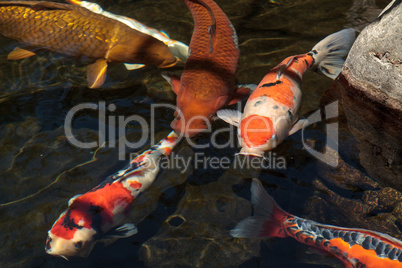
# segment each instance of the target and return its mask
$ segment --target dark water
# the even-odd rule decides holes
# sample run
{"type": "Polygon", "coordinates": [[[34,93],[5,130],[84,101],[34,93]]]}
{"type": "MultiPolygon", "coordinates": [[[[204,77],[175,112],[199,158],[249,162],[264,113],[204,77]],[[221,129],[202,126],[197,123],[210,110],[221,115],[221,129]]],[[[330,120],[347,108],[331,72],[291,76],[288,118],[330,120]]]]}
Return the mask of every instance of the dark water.
{"type": "MultiPolygon", "coordinates": [[[[73,196],[85,192],[98,184],[107,176],[122,168],[127,161],[118,161],[118,148],[107,146],[97,149],[80,149],[70,144],[64,131],[64,120],[69,110],[80,103],[115,104],[116,111],[105,114],[113,117],[139,115],[149,123],[155,118],[155,127],[148,136],[149,141],[145,146],[126,150],[140,153],[150,145],[152,135],[157,141],[168,134],[173,112],[167,109],[156,109],[154,117],[151,112],[151,105],[161,103],[175,104],[175,96],[156,68],[149,67],[131,72],[116,64],[109,67],[107,81],[101,89],[86,89],[85,64],[48,52],[20,61],[7,61],[7,55],[17,44],[10,40],[0,37],[0,126],[0,267],[152,267],[256,267],[263,266],[282,267],[343,267],[336,259],[312,251],[307,247],[291,239],[233,239],[228,234],[237,222],[251,214],[249,184],[244,178],[259,177],[267,190],[286,211],[302,217],[333,225],[371,229],[402,239],[402,188],[398,181],[401,168],[400,130],[401,122],[388,117],[373,107],[366,107],[364,101],[352,97],[349,91],[327,78],[314,73],[307,73],[304,78],[301,115],[307,117],[326,104],[339,100],[339,116],[331,121],[315,123],[303,132],[305,143],[320,151],[324,150],[327,124],[339,123],[339,165],[335,168],[327,165],[309,154],[303,147],[301,132],[294,134],[271,153],[277,159],[285,159],[286,169],[279,168],[249,169],[231,165],[223,169],[203,168],[195,163],[187,169],[173,168],[163,170],[152,187],[134,205],[134,209],[127,220],[138,225],[139,233],[133,237],[119,240],[106,247],[98,243],[87,258],[73,258],[69,261],[45,254],[44,247],[47,232],[73,196]],[[364,119],[370,109],[371,118],[364,119]]],[[[230,18],[238,33],[241,55],[238,71],[238,84],[258,83],[267,71],[288,56],[308,52],[321,38],[348,26],[362,27],[377,12],[386,5],[387,1],[370,2],[321,0],[301,1],[222,0],[217,2],[230,18]]],[[[193,27],[191,15],[181,1],[105,1],[98,1],[106,10],[135,18],[149,26],[164,30],[173,38],[189,44],[193,27]]],[[[78,113],[73,119],[73,133],[80,141],[98,141],[98,112],[87,110],[78,113]]],[[[233,162],[237,146],[218,149],[211,146],[204,150],[195,149],[183,141],[174,152],[186,159],[198,157],[227,157],[233,162]]],[[[144,131],[138,124],[129,124],[126,130],[130,141],[138,141],[144,131]]],[[[233,129],[215,136],[221,144],[237,132],[233,129]]],[[[211,145],[211,135],[203,135],[193,141],[199,144],[211,145]]],[[[215,122],[214,129],[228,127],[222,122],[215,122]]],[[[179,72],[180,66],[173,69],[179,72]]]]}

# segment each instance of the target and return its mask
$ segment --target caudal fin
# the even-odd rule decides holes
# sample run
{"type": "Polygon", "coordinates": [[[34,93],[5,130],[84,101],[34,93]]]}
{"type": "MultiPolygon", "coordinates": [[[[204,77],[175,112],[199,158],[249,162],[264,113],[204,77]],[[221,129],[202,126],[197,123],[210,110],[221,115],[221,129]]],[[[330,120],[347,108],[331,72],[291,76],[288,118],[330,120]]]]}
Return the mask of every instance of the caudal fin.
{"type": "Polygon", "coordinates": [[[316,71],[325,75],[330,78],[335,79],[340,73],[347,55],[354,42],[355,38],[355,30],[348,28],[335,33],[328,36],[322,40],[313,47],[311,51],[315,60],[315,65],[316,71]]]}
{"type": "Polygon", "coordinates": [[[274,200],[267,193],[258,179],[253,179],[251,187],[251,200],[254,210],[254,215],[242,220],[230,233],[234,237],[287,237],[283,230],[283,221],[288,214],[280,209],[274,200]]]}

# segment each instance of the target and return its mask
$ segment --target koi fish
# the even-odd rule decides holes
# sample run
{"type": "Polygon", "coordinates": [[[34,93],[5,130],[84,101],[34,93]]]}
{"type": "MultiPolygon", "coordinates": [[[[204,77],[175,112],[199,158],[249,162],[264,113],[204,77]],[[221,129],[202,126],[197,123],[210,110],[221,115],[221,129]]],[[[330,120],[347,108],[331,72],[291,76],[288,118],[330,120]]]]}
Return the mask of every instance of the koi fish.
{"type": "Polygon", "coordinates": [[[288,57],[267,73],[248,99],[243,113],[233,110],[221,110],[217,112],[217,116],[223,120],[238,127],[238,135],[239,143],[242,148],[240,154],[263,157],[265,151],[271,150],[280,144],[287,136],[291,135],[301,129],[308,121],[304,119],[298,121],[298,114],[300,107],[302,94],[301,90],[302,76],[307,69],[312,69],[330,78],[335,79],[339,74],[343,66],[344,60],[354,42],[355,34],[353,29],[345,29],[327,37],[315,45],[309,53],[288,57]]]}
{"type": "Polygon", "coordinates": [[[82,195],[78,195],[69,200],[68,205],[68,209],[62,213],[52,226],[48,233],[45,249],[48,254],[62,257],[66,259],[71,256],[88,253],[99,239],[103,241],[112,241],[116,239],[133,235],[137,233],[137,229],[132,223],[127,223],[122,226],[116,228],[129,212],[132,202],[143,192],[150,187],[158,174],[159,168],[157,161],[162,154],[169,155],[172,150],[178,141],[178,136],[172,131],[165,139],[161,140],[159,144],[153,148],[146,151],[132,160],[128,168],[124,169],[109,177],[99,185],[86,193],[82,195]]]}
{"type": "Polygon", "coordinates": [[[251,187],[251,202],[253,206],[255,215],[242,220],[230,233],[233,237],[257,237],[261,238],[268,237],[291,237],[304,244],[317,248],[330,254],[336,257],[342,261],[346,267],[402,267],[402,241],[398,240],[390,235],[364,229],[346,228],[323,224],[319,223],[292,215],[282,210],[268,193],[266,192],[258,179],[253,179],[251,187]]]}
{"type": "Polygon", "coordinates": [[[40,48],[83,59],[97,60],[88,66],[87,71],[88,83],[90,88],[100,87],[104,83],[108,62],[137,63],[155,65],[161,68],[169,67],[176,64],[176,59],[165,44],[154,38],[131,28],[120,22],[95,13],[79,6],[60,3],[40,1],[0,1],[0,35],[15,40],[21,44],[22,48],[17,48],[8,55],[8,60],[16,60],[33,56],[40,48]]]}
{"type": "Polygon", "coordinates": [[[177,99],[176,104],[178,109],[175,113],[175,118],[170,126],[178,133],[184,134],[187,136],[193,136],[207,128],[211,118],[223,106],[237,102],[241,98],[247,95],[250,90],[246,88],[235,88],[235,76],[239,55],[238,42],[236,32],[233,26],[225,14],[213,0],[183,0],[191,12],[194,20],[194,29],[190,44],[190,55],[187,61],[181,78],[168,74],[164,75],[165,79],[170,83],[173,90],[177,95],[177,99]]]}
{"type": "MultiPolygon", "coordinates": [[[[179,60],[185,62],[188,57],[188,46],[183,43],[169,38],[169,36],[164,32],[147,26],[141,23],[134,19],[127,17],[119,15],[114,14],[103,10],[101,6],[95,3],[85,1],[75,0],[65,0],[69,3],[81,6],[93,12],[121,22],[125,24],[131,28],[141,32],[149,35],[163,42],[170,50],[173,55],[179,60]]],[[[135,64],[125,63],[125,65],[128,70],[132,70],[141,68],[145,66],[144,64],[135,64]]]]}

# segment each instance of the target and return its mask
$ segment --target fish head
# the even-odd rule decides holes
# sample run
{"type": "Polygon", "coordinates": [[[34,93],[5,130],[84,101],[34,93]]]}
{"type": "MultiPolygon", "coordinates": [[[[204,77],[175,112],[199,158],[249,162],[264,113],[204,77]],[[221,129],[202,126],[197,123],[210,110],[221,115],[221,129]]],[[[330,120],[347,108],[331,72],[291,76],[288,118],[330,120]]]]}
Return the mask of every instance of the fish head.
{"type": "Polygon", "coordinates": [[[108,53],[106,59],[111,62],[118,62],[151,65],[157,66],[159,68],[166,68],[174,66],[177,62],[177,58],[173,55],[167,46],[162,42],[156,39],[151,36],[139,32],[136,34],[136,38],[132,38],[127,40],[123,40],[114,46],[110,48],[108,53]]]}
{"type": "Polygon", "coordinates": [[[66,259],[72,256],[81,255],[92,248],[97,232],[94,228],[91,227],[92,221],[88,216],[85,207],[74,204],[68,208],[68,210],[62,213],[49,231],[45,247],[46,253],[56,256],[62,257],[66,259]]]}
{"type": "Polygon", "coordinates": [[[238,134],[239,142],[242,147],[241,154],[248,155],[253,155],[262,157],[265,151],[271,150],[278,145],[278,135],[277,135],[273,120],[269,117],[259,115],[255,114],[253,114],[244,117],[239,127],[239,132],[238,134]]]}
{"type": "Polygon", "coordinates": [[[191,106],[183,107],[182,109],[178,109],[175,113],[175,119],[172,121],[171,126],[176,133],[181,134],[187,137],[193,137],[200,133],[205,132],[211,131],[211,119],[214,114],[202,109],[199,105],[192,104],[191,106]]]}
{"type": "Polygon", "coordinates": [[[191,94],[186,94],[186,90],[182,86],[179,93],[177,97],[177,106],[176,110],[174,114],[175,118],[171,124],[172,129],[178,134],[181,134],[187,137],[193,137],[198,134],[204,132],[212,132],[211,120],[216,116],[216,112],[220,109],[226,104],[228,100],[228,96],[220,96],[213,99],[204,100],[200,100],[196,98],[191,94]]]}

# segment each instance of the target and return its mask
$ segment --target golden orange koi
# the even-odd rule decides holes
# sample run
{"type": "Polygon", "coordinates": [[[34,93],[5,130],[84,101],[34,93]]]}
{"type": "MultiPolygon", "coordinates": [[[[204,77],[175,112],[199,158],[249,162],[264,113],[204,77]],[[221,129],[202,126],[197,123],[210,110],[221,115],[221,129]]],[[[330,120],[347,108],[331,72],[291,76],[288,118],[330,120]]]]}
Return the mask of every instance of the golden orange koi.
{"type": "Polygon", "coordinates": [[[15,40],[21,44],[22,48],[17,48],[9,54],[8,59],[13,60],[21,59],[35,55],[37,49],[45,49],[73,57],[96,60],[94,64],[89,65],[87,73],[89,88],[99,87],[105,82],[107,62],[140,63],[154,65],[162,68],[173,66],[177,61],[165,44],[158,40],[148,35],[135,30],[120,22],[95,13],[79,6],[60,3],[40,1],[0,1],[0,34],[8,38],[15,40]]]}

